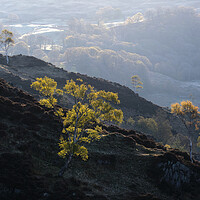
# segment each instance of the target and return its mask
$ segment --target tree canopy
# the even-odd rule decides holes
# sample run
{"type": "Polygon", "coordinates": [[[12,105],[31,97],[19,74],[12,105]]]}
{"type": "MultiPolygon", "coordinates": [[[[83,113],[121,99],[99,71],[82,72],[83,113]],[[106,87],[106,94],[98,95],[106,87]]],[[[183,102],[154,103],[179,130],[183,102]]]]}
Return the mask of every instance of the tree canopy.
{"type": "Polygon", "coordinates": [[[143,88],[142,84],[143,85],[142,81],[141,81],[139,76],[138,75],[134,75],[130,78],[132,79],[132,84],[135,92],[136,91],[140,91],[138,90],[143,88]]]}
{"type": "Polygon", "coordinates": [[[0,44],[1,48],[5,51],[6,58],[7,60],[7,64],[9,63],[8,52],[8,51],[10,47],[10,46],[14,44],[14,40],[12,39],[13,37],[13,33],[9,31],[6,29],[2,30],[2,31],[0,35],[0,44]]]}
{"type": "Polygon", "coordinates": [[[81,79],[77,79],[76,82],[72,80],[67,80],[63,90],[57,89],[57,83],[53,79],[46,77],[42,78],[38,78],[35,82],[32,83],[31,87],[40,92],[41,95],[46,97],[40,100],[40,104],[44,105],[49,108],[54,108],[54,114],[60,118],[63,124],[63,128],[62,133],[60,140],[59,146],[61,150],[57,154],[63,158],[66,158],[66,162],[64,167],[60,170],[60,175],[63,175],[68,166],[71,161],[72,157],[80,156],[85,162],[88,158],[88,151],[84,144],[85,143],[89,143],[95,140],[99,140],[102,136],[102,130],[101,123],[107,121],[118,123],[121,123],[123,120],[123,112],[120,110],[114,108],[111,103],[120,104],[117,93],[107,92],[103,90],[97,91],[90,85],[85,84],[81,79]],[[57,99],[53,96],[56,94],[64,95],[63,94],[71,96],[74,100],[74,104],[72,108],[66,111],[61,108],[57,109],[56,107],[57,99]]]}
{"type": "Polygon", "coordinates": [[[200,128],[198,127],[200,122],[199,120],[200,116],[199,114],[200,114],[198,106],[194,106],[191,101],[182,101],[179,105],[179,103],[172,104],[171,107],[171,113],[173,113],[177,115],[180,118],[187,130],[189,139],[190,141],[190,158],[192,162],[192,141],[193,133],[196,133],[194,132],[200,128]]]}

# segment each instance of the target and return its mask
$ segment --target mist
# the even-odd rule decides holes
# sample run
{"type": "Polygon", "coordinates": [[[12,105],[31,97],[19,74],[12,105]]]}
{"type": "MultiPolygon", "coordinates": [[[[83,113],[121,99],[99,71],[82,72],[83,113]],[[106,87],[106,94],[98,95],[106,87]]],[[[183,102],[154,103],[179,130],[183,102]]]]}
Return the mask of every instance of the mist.
{"type": "Polygon", "coordinates": [[[61,68],[71,71],[89,75],[120,83],[133,89],[131,82],[131,76],[135,75],[139,75],[143,84],[143,89],[137,92],[143,97],[161,106],[170,106],[170,104],[182,100],[191,99],[195,104],[200,105],[200,72],[199,68],[200,58],[200,42],[199,38],[200,32],[200,18],[199,13],[200,5],[199,1],[160,1],[156,0],[152,1],[131,0],[123,1],[116,0],[108,1],[83,1],[42,0],[37,2],[33,1],[9,1],[1,0],[0,17],[0,30],[5,28],[10,30],[14,33],[15,39],[15,45],[10,50],[10,55],[14,55],[21,54],[33,56],[52,63],[61,68]]]}

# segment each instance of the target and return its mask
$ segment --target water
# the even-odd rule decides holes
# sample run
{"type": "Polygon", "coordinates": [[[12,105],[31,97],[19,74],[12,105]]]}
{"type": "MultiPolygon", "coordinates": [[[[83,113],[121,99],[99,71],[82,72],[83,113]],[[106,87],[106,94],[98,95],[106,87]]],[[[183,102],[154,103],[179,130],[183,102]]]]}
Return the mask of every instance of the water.
{"type": "MultiPolygon", "coordinates": [[[[18,38],[21,39],[26,36],[33,35],[43,34],[50,33],[62,32],[64,31],[64,27],[59,27],[54,24],[11,24],[13,25],[8,25],[4,27],[9,28],[9,30],[13,31],[13,30],[18,32],[18,33],[22,35],[18,38]]],[[[67,27],[66,25],[65,29],[67,27]]]]}

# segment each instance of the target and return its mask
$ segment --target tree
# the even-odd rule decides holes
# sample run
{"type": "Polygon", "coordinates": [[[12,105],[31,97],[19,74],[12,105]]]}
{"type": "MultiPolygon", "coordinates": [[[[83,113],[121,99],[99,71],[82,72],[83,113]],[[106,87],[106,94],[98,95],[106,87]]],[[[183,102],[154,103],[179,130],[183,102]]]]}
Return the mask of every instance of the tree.
{"type": "Polygon", "coordinates": [[[149,133],[155,136],[156,132],[157,134],[158,129],[158,125],[156,121],[152,118],[145,118],[142,116],[140,116],[138,122],[137,120],[137,124],[136,127],[141,130],[145,132],[145,133],[149,133]]]}
{"type": "Polygon", "coordinates": [[[6,29],[5,29],[3,30],[2,31],[0,37],[0,45],[1,47],[5,52],[7,63],[8,64],[9,64],[8,51],[11,45],[12,46],[14,44],[14,40],[12,39],[13,35],[14,34],[6,29]]]}
{"type": "Polygon", "coordinates": [[[162,142],[164,144],[168,143],[169,139],[174,136],[173,135],[171,131],[172,129],[172,128],[168,119],[167,118],[167,113],[162,110],[158,110],[160,111],[157,111],[155,116],[153,117],[156,122],[158,126],[156,127],[158,127],[157,132],[156,131],[154,137],[155,137],[157,141],[162,142]]]}
{"type": "Polygon", "coordinates": [[[192,144],[193,146],[192,139],[192,135],[195,131],[199,129],[198,126],[200,122],[199,119],[200,115],[199,117],[200,112],[197,110],[199,109],[198,107],[193,105],[191,101],[182,101],[179,105],[179,103],[172,104],[171,107],[171,113],[173,113],[177,115],[180,118],[184,125],[187,130],[188,135],[190,143],[189,145],[190,149],[190,156],[191,162],[193,162],[192,157],[192,144]]]}
{"type": "Polygon", "coordinates": [[[144,17],[142,13],[138,12],[138,13],[132,16],[133,17],[128,17],[125,22],[125,24],[129,24],[130,22],[130,24],[133,23],[143,22],[144,21],[144,17]]]}
{"type": "Polygon", "coordinates": [[[89,143],[93,141],[98,140],[102,137],[102,130],[101,123],[107,121],[111,121],[119,123],[123,122],[123,113],[121,110],[115,109],[111,106],[111,102],[118,104],[120,103],[117,93],[108,92],[102,91],[104,90],[97,91],[90,85],[84,84],[81,79],[77,79],[78,84],[72,80],[67,80],[65,85],[62,90],[57,89],[57,83],[53,79],[46,77],[42,78],[37,78],[37,81],[33,82],[31,86],[36,90],[40,92],[45,98],[40,100],[40,104],[45,106],[49,108],[53,108],[55,115],[59,117],[63,123],[63,127],[62,134],[60,138],[59,148],[60,147],[61,151],[57,154],[61,157],[65,159],[65,164],[61,170],[60,169],[59,175],[62,177],[73,157],[80,156],[85,162],[88,158],[88,151],[84,144],[89,143]],[[57,99],[53,96],[56,94],[63,94],[70,95],[74,100],[74,104],[72,108],[65,112],[62,108],[57,109],[56,105],[57,99]]]}
{"type": "Polygon", "coordinates": [[[172,135],[174,136],[169,137],[168,142],[172,148],[175,148],[180,150],[181,151],[187,152],[188,148],[187,150],[188,142],[188,137],[179,133],[177,134],[172,135]]]}
{"type": "Polygon", "coordinates": [[[135,120],[131,117],[129,117],[126,122],[127,126],[128,125],[134,126],[135,122],[135,120]]]}
{"type": "Polygon", "coordinates": [[[142,85],[143,85],[142,81],[141,81],[139,76],[138,75],[134,75],[130,78],[132,78],[132,82],[133,86],[135,92],[138,91],[138,90],[143,88],[142,85]]]}

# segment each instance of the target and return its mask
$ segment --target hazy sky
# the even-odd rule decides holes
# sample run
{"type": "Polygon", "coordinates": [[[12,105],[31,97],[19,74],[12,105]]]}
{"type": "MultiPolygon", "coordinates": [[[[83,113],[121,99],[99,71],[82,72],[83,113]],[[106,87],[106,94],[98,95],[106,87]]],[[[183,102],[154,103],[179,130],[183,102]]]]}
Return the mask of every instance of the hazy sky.
{"type": "Polygon", "coordinates": [[[155,0],[108,0],[110,1],[104,0],[60,0],[17,0],[0,0],[0,18],[2,17],[2,13],[5,14],[16,14],[21,18],[23,22],[25,21],[30,22],[43,20],[43,21],[48,23],[53,20],[54,24],[60,20],[68,19],[71,17],[84,18],[91,19],[95,13],[99,8],[107,6],[111,6],[115,8],[119,8],[122,12],[124,16],[129,16],[134,14],[138,12],[144,12],[149,9],[156,8],[174,6],[192,6],[196,8],[200,8],[200,0],[169,0],[167,1],[155,0]]]}

